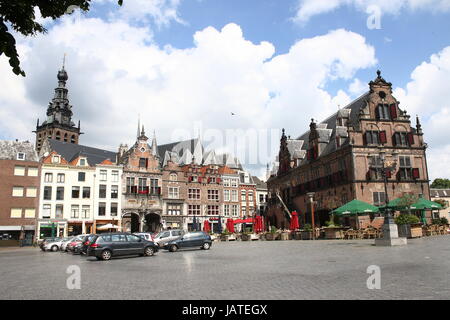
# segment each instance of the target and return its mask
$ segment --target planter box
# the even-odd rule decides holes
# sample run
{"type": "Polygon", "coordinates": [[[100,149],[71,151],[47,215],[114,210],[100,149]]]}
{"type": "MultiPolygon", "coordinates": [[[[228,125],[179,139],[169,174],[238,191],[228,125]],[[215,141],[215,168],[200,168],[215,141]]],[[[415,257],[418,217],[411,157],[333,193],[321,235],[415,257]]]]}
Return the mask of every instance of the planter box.
{"type": "Polygon", "coordinates": [[[302,240],[311,240],[313,236],[312,231],[301,231],[301,236],[302,240]]]}
{"type": "Polygon", "coordinates": [[[234,235],[230,235],[228,239],[228,241],[236,241],[237,239],[236,235],[232,234],[234,235]]]}
{"type": "Polygon", "coordinates": [[[275,233],[266,233],[265,235],[265,239],[268,241],[276,240],[278,237],[279,236],[275,233]]]}
{"type": "Polygon", "coordinates": [[[300,240],[302,239],[301,232],[299,231],[295,231],[291,233],[291,236],[293,240],[300,240]]]}
{"type": "Polygon", "coordinates": [[[422,237],[423,236],[422,229],[421,225],[413,224],[415,225],[406,224],[404,225],[398,225],[398,231],[399,237],[414,238],[422,237]]]}
{"type": "Polygon", "coordinates": [[[242,234],[240,238],[241,238],[242,241],[250,241],[251,239],[251,235],[249,234],[242,234]]]}
{"type": "Polygon", "coordinates": [[[258,234],[250,234],[250,240],[252,241],[259,240],[259,238],[260,238],[258,234]]]}
{"type": "Polygon", "coordinates": [[[281,234],[280,232],[280,236],[279,234],[278,240],[284,240],[282,241],[289,240],[289,233],[287,232],[282,232],[281,234]]]}
{"type": "Polygon", "coordinates": [[[341,228],[324,228],[325,232],[325,239],[340,239],[341,237],[341,230],[344,230],[341,228]]]}
{"type": "Polygon", "coordinates": [[[229,241],[229,235],[221,235],[220,238],[221,241],[229,241]]]}

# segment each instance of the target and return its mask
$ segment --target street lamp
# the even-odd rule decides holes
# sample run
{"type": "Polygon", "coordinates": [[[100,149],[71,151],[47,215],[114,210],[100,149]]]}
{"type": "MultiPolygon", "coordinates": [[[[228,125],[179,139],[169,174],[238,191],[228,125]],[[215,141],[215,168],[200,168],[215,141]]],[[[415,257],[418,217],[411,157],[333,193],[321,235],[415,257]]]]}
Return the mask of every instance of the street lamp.
{"type": "Polygon", "coordinates": [[[315,194],[315,192],[310,192],[306,194],[309,198],[311,205],[311,217],[312,233],[312,239],[315,240],[315,228],[314,211],[314,200],[313,198],[315,194]]]}
{"type": "Polygon", "coordinates": [[[397,225],[394,221],[392,212],[391,208],[388,208],[389,199],[388,192],[388,171],[390,174],[394,172],[397,166],[398,153],[394,150],[391,155],[393,161],[387,161],[386,156],[385,150],[380,147],[379,156],[380,162],[380,166],[376,166],[376,170],[381,172],[379,173],[383,179],[385,194],[384,223],[382,228],[383,232],[383,238],[375,239],[375,245],[380,246],[385,246],[404,245],[408,244],[406,238],[399,238],[397,225]]]}

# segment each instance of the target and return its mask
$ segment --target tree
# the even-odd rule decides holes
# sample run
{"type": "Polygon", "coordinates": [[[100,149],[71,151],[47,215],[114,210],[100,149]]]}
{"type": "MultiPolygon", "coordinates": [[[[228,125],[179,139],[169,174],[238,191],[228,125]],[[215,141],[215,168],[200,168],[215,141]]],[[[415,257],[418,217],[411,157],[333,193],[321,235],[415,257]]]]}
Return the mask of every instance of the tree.
{"type": "Polygon", "coordinates": [[[450,179],[440,178],[436,178],[431,185],[431,188],[440,189],[450,189],[450,179]]]}
{"type": "MultiPolygon", "coordinates": [[[[49,18],[55,19],[59,18],[65,14],[70,14],[76,7],[86,12],[89,8],[91,0],[0,0],[0,57],[3,53],[9,58],[9,62],[13,72],[17,75],[25,76],[25,72],[21,69],[19,57],[16,47],[16,42],[14,37],[8,30],[8,24],[15,31],[20,33],[25,36],[31,36],[40,33],[44,33],[47,31],[41,24],[36,21],[35,12],[35,8],[38,7],[43,18],[49,18]]],[[[122,5],[123,0],[118,0],[118,4],[122,5]]]]}

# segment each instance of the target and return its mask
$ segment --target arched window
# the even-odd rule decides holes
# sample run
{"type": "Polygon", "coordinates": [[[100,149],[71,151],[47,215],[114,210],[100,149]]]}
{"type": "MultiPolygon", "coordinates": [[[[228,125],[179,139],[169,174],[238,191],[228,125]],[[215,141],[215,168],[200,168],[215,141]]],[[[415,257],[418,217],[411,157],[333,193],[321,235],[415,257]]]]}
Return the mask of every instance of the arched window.
{"type": "Polygon", "coordinates": [[[61,136],[60,138],[60,133],[58,130],[56,133],[56,140],[60,140],[61,136]]]}
{"type": "Polygon", "coordinates": [[[71,143],[75,144],[76,143],[75,136],[76,135],[72,135],[71,138],[71,143]]]}
{"type": "Polygon", "coordinates": [[[177,181],[177,174],[175,173],[171,173],[169,178],[171,182],[172,181],[177,181]]]}
{"type": "Polygon", "coordinates": [[[67,142],[68,140],[68,135],[66,132],[64,135],[64,142],[67,142]]]}

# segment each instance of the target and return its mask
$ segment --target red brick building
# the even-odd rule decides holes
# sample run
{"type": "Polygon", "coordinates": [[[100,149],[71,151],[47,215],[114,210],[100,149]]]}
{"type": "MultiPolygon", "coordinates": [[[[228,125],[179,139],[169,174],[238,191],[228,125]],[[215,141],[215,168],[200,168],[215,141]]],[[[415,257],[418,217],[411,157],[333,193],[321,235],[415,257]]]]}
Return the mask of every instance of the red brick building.
{"type": "MultiPolygon", "coordinates": [[[[329,212],[353,199],[358,199],[378,206],[384,204],[386,195],[383,180],[380,174],[380,151],[385,152],[387,164],[395,164],[395,171],[388,175],[388,185],[387,190],[389,199],[400,197],[408,193],[430,198],[429,182],[426,157],[426,145],[418,116],[414,127],[405,109],[400,107],[400,103],[392,94],[392,85],[383,79],[379,71],[377,78],[369,83],[369,91],[321,123],[310,122],[310,130],[296,139],[287,138],[284,132],[281,138],[278,162],[268,182],[268,189],[272,199],[269,211],[271,222],[279,227],[286,224],[286,217],[280,208],[276,195],[278,193],[290,210],[297,210],[303,222],[311,222],[311,209],[307,193],[314,192],[315,210],[315,222],[323,226],[329,218],[329,212]]],[[[361,218],[368,223],[369,218],[361,218]]]]}
{"type": "Polygon", "coordinates": [[[0,237],[1,235],[0,245],[19,245],[19,240],[25,240],[24,244],[32,244],[35,233],[35,224],[38,213],[39,185],[40,177],[40,165],[38,160],[38,156],[33,146],[30,142],[8,141],[0,141],[0,237]]]}

